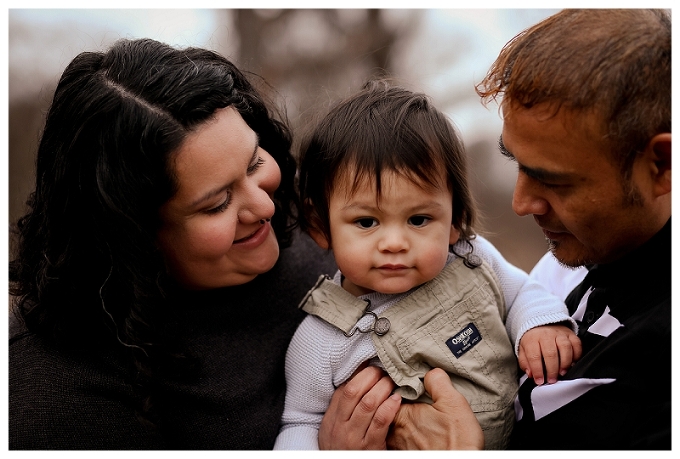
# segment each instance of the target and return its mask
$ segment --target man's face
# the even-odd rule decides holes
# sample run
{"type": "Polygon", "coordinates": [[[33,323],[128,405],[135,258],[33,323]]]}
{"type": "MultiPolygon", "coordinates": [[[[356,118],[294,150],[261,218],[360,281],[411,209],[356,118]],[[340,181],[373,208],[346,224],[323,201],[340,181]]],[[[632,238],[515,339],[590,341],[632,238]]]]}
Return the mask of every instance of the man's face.
{"type": "Polygon", "coordinates": [[[561,110],[553,117],[544,105],[529,109],[519,108],[511,109],[504,114],[504,123],[500,145],[502,153],[518,163],[518,176],[512,202],[513,210],[520,216],[531,214],[544,233],[554,255],[561,263],[573,267],[594,263],[604,263],[616,260],[646,240],[645,218],[647,197],[639,191],[638,184],[644,183],[645,173],[636,161],[630,181],[625,187],[620,168],[611,160],[607,146],[596,139],[596,115],[575,113],[561,110]]]}

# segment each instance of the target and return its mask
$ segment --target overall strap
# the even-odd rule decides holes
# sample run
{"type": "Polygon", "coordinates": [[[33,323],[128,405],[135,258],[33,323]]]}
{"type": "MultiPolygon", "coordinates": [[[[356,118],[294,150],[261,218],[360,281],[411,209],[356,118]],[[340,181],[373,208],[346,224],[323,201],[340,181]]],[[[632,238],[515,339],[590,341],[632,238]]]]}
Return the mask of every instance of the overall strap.
{"type": "Polygon", "coordinates": [[[503,354],[503,359],[510,361],[515,358],[504,325],[506,310],[503,296],[495,275],[485,262],[473,269],[465,265],[463,258],[457,258],[447,265],[438,276],[392,306],[381,314],[391,324],[389,332],[381,336],[372,332],[371,337],[383,366],[400,388],[401,395],[412,400],[421,397],[425,391],[421,380],[434,362],[449,373],[460,374],[465,379],[467,370],[458,365],[458,357],[474,347],[477,340],[492,341],[491,349],[478,358],[491,359],[503,354]],[[454,351],[453,346],[461,347],[454,351]],[[453,339],[455,344],[448,344],[453,339]],[[458,340],[465,345],[458,345],[458,340]]]}
{"type": "Polygon", "coordinates": [[[331,278],[325,275],[321,275],[315,284],[305,296],[298,307],[310,314],[317,316],[338,328],[346,334],[350,334],[357,323],[365,313],[368,303],[356,297],[342,288],[343,287],[333,282],[331,278]]]}

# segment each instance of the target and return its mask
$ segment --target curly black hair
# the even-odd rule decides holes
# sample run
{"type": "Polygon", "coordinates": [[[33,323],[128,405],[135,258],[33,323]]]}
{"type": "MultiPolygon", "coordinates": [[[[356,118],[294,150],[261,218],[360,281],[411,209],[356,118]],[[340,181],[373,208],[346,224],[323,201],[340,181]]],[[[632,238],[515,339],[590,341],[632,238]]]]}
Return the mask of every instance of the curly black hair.
{"type": "Polygon", "coordinates": [[[259,138],[260,145],[275,159],[281,170],[282,182],[274,197],[276,209],[272,224],[282,246],[288,245],[296,222],[298,205],[295,178],[296,163],[290,152],[291,136],[283,115],[272,106],[236,66],[218,53],[198,48],[177,49],[151,39],[121,40],[104,52],[84,52],[75,57],[62,74],[47,116],[37,155],[35,188],[28,200],[29,211],[19,219],[13,231],[17,246],[9,265],[10,291],[14,313],[25,323],[28,330],[60,344],[99,345],[106,344],[124,349],[139,372],[150,375],[162,337],[155,329],[172,283],[155,239],[160,225],[158,210],[178,190],[171,161],[186,136],[224,107],[234,107],[259,138]]]}

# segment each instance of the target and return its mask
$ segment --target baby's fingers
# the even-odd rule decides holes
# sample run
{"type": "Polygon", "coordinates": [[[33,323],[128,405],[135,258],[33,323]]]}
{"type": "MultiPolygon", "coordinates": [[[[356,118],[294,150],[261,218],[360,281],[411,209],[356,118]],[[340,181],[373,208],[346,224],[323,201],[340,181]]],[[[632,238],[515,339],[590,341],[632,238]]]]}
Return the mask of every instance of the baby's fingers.
{"type": "Polygon", "coordinates": [[[533,378],[537,385],[542,385],[544,381],[544,368],[540,345],[537,341],[529,343],[520,346],[518,357],[518,362],[523,371],[526,373],[529,378],[533,378]]]}
{"type": "Polygon", "coordinates": [[[572,347],[573,361],[574,362],[578,361],[582,355],[582,344],[580,339],[577,335],[572,332],[568,334],[568,338],[572,347]]]}
{"type": "MultiPolygon", "coordinates": [[[[555,340],[549,339],[545,339],[540,341],[542,357],[545,369],[545,375],[548,384],[552,384],[556,382],[560,371],[560,355],[555,340]]],[[[537,384],[539,384],[536,377],[534,378],[537,384]]]]}
{"type": "Polygon", "coordinates": [[[557,347],[559,354],[559,373],[561,376],[565,375],[568,370],[571,366],[574,360],[573,348],[571,343],[568,337],[563,335],[558,335],[555,339],[555,343],[557,347]]]}
{"type": "Polygon", "coordinates": [[[582,350],[581,340],[570,330],[567,333],[556,335],[555,342],[558,349],[560,361],[560,375],[565,375],[574,362],[581,358],[582,350]]]}

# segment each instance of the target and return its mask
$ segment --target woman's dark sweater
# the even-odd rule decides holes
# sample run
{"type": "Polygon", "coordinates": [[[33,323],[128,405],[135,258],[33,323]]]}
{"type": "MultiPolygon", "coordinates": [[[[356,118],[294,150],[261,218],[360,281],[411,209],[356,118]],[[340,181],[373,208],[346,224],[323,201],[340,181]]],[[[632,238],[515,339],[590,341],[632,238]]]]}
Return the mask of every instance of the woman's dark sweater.
{"type": "Polygon", "coordinates": [[[137,397],[130,382],[131,378],[116,353],[68,350],[51,345],[41,337],[23,330],[19,322],[10,316],[9,373],[9,449],[116,449],[192,450],[197,449],[271,449],[277,434],[285,396],[284,358],[289,341],[304,315],[296,306],[321,273],[332,274],[336,269],[330,254],[320,250],[307,236],[299,236],[291,248],[282,250],[279,262],[272,270],[243,285],[204,292],[188,292],[179,299],[180,308],[171,308],[180,341],[197,361],[196,371],[189,380],[166,380],[162,383],[156,411],[157,420],[155,429],[140,421],[136,413],[137,397]]]}

